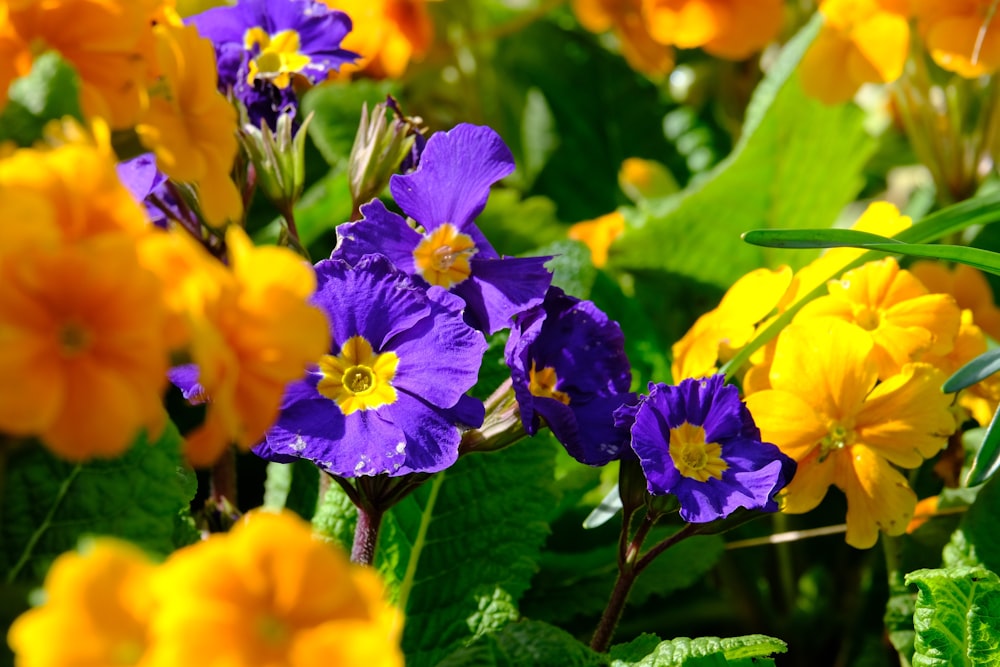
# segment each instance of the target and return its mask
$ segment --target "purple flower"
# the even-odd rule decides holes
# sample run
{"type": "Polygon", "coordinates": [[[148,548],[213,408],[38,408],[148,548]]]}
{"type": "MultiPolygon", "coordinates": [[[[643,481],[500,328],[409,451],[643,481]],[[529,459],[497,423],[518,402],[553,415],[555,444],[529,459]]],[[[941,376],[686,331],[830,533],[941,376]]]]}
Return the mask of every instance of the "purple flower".
{"type": "Polygon", "coordinates": [[[143,205],[151,223],[166,230],[170,218],[178,219],[182,215],[176,201],[166,186],[167,177],[156,168],[155,156],[151,153],[147,153],[118,164],[117,169],[118,178],[138,202],[143,205]],[[155,204],[154,199],[158,201],[162,206],[155,204]],[[167,211],[172,214],[168,218],[167,211]]]}
{"type": "Polygon", "coordinates": [[[308,459],[333,474],[344,477],[384,474],[396,476],[414,472],[434,472],[450,466],[456,460],[461,434],[458,426],[479,427],[484,417],[483,403],[464,394],[475,384],[486,347],[484,336],[463,322],[460,300],[439,288],[418,286],[384,257],[373,255],[362,258],[353,268],[342,260],[323,260],[316,265],[318,288],[312,301],[327,314],[334,332],[329,354],[323,356],[302,381],[292,383],[286,391],[278,421],[254,451],[265,459],[287,462],[296,458],[308,459]]]}
{"type": "Polygon", "coordinates": [[[423,229],[419,231],[409,226],[404,218],[387,210],[377,199],[361,207],[363,220],[338,227],[338,245],[333,256],[352,261],[365,254],[380,253],[389,257],[403,271],[418,278],[421,283],[440,286],[460,296],[467,304],[466,319],[473,327],[492,333],[509,326],[511,317],[541,302],[552,276],[543,266],[549,257],[519,258],[501,258],[473,222],[484,208],[492,185],[513,171],[514,165],[510,152],[497,133],[488,127],[462,124],[448,132],[434,134],[423,149],[416,170],[406,175],[394,175],[390,181],[390,190],[398,206],[423,229]]]}
{"type": "Polygon", "coordinates": [[[559,288],[551,287],[541,305],[518,317],[506,345],[505,354],[525,430],[530,434],[536,433],[543,418],[555,436],[575,459],[589,465],[602,465],[619,458],[628,441],[628,429],[616,426],[613,414],[615,409],[635,396],[629,392],[631,377],[630,365],[624,351],[624,340],[620,327],[592,303],[568,296],[559,288]]]}
{"type": "Polygon", "coordinates": [[[635,420],[631,427],[632,445],[647,479],[647,488],[651,495],[673,494],[679,500],[681,518],[693,523],[703,523],[726,517],[738,508],[773,512],[779,510],[774,495],[789,483],[795,471],[795,462],[772,444],[762,442],[759,431],[745,405],[740,401],[737,388],[726,384],[722,374],[703,379],[685,379],[677,386],[650,384],[649,396],[641,396],[639,405],[618,412],[622,421],[635,420]]]}
{"type": "Polygon", "coordinates": [[[330,71],[337,71],[342,64],[353,62],[359,55],[341,48],[340,43],[353,26],[346,13],[332,9],[319,0],[240,0],[236,5],[214,8],[189,18],[187,22],[196,26],[200,34],[212,41],[216,49],[220,90],[227,93],[230,89],[247,109],[251,124],[258,125],[263,118],[273,129],[278,113],[295,107],[296,101],[291,85],[294,77],[301,77],[314,84],[326,79],[330,71]]]}

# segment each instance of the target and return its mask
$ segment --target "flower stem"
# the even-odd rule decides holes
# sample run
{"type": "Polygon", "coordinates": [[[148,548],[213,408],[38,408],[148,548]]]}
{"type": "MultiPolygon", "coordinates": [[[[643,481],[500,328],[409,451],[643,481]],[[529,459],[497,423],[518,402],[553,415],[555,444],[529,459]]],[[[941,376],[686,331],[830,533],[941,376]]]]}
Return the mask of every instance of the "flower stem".
{"type": "Polygon", "coordinates": [[[379,532],[384,514],[384,510],[373,506],[367,502],[358,506],[358,515],[351,555],[352,562],[368,566],[373,565],[375,556],[379,532]]]}

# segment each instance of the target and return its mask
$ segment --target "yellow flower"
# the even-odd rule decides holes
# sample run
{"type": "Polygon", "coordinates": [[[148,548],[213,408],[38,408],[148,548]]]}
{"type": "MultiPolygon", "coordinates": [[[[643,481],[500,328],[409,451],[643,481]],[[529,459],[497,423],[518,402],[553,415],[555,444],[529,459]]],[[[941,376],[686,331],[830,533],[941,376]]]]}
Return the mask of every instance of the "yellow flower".
{"type": "Polygon", "coordinates": [[[932,57],[939,66],[967,78],[973,78],[996,71],[1000,65],[1000,17],[992,0],[911,0],[913,6],[912,10],[918,21],[918,28],[932,57]]]}
{"type": "Polygon", "coordinates": [[[688,378],[704,377],[716,372],[717,363],[726,361],[753,338],[758,324],[780,305],[792,280],[792,273],[790,267],[785,266],[773,271],[759,268],[742,277],[729,289],[716,309],[700,317],[682,339],[672,346],[673,361],[672,374],[675,382],[688,378]]]}
{"type": "Polygon", "coordinates": [[[251,513],[228,534],[218,534],[173,554],[156,574],[154,588],[159,606],[153,625],[154,649],[150,663],[159,667],[206,664],[233,667],[305,667],[335,665],[366,667],[401,667],[404,661],[398,647],[399,627],[398,614],[382,601],[380,584],[374,571],[350,564],[345,555],[313,535],[308,524],[290,514],[251,513]]]}
{"type": "Polygon", "coordinates": [[[828,283],[829,294],[812,301],[800,310],[794,321],[799,322],[812,318],[831,317],[854,323],[870,334],[875,346],[875,355],[880,379],[884,379],[899,372],[904,364],[920,360],[924,354],[938,355],[947,354],[952,348],[960,323],[960,311],[950,295],[928,293],[925,287],[908,271],[900,269],[895,259],[890,258],[868,263],[843,275],[842,279],[828,283]]]}
{"type": "MultiPolygon", "coordinates": [[[[29,50],[21,53],[14,65],[17,76],[23,76],[30,71],[33,56],[51,50],[58,51],[62,57],[73,65],[81,80],[81,102],[85,115],[106,118],[114,129],[122,129],[137,123],[145,103],[147,66],[142,55],[151,38],[146,3],[128,0],[36,0],[13,2],[7,0],[0,12],[0,43],[11,28],[19,41],[27,45],[29,50]],[[9,28],[2,27],[4,13],[8,13],[9,28]]],[[[2,73],[0,73],[0,85],[6,90],[2,73]]]]}
{"type": "Polygon", "coordinates": [[[671,71],[674,65],[673,51],[670,46],[656,42],[650,34],[646,20],[642,14],[642,0],[573,0],[573,9],[581,25],[588,30],[595,33],[613,31],[619,42],[622,54],[632,68],[654,78],[662,77],[671,71]]]}
{"type": "Polygon", "coordinates": [[[620,212],[616,211],[591,220],[577,223],[569,227],[568,234],[569,239],[579,240],[587,245],[591,253],[592,263],[597,267],[602,267],[607,264],[608,250],[613,241],[625,231],[625,218],[620,212]]]}
{"type": "Polygon", "coordinates": [[[84,545],[80,552],[68,552],[58,557],[50,568],[44,584],[45,603],[17,617],[9,629],[8,641],[15,654],[17,667],[106,667],[110,665],[148,665],[143,659],[148,643],[147,629],[153,606],[149,585],[154,567],[143,553],[131,544],[108,538],[101,538],[84,545]]]}
{"type": "Polygon", "coordinates": [[[402,76],[411,60],[418,59],[427,53],[433,39],[433,24],[426,8],[426,0],[322,0],[332,8],[343,11],[351,17],[353,25],[352,31],[343,39],[342,47],[362,55],[357,64],[344,64],[338,73],[330,73],[334,77],[340,77],[357,72],[373,78],[398,78],[402,76]]]}
{"type": "Polygon", "coordinates": [[[902,534],[913,515],[916,497],[894,465],[913,469],[943,448],[956,425],[949,409],[951,397],[939,391],[945,375],[928,364],[906,364],[900,372],[877,384],[878,368],[871,336],[858,327],[832,318],[791,325],[780,334],[770,375],[771,388],[748,396],[747,403],[765,441],[773,442],[798,463],[797,474],[783,493],[782,510],[792,513],[808,512],[820,503],[832,483],[847,495],[847,543],[863,549],[875,544],[879,529],[891,535],[902,534]]]}
{"type": "Polygon", "coordinates": [[[144,145],[155,153],[159,169],[173,180],[193,184],[198,190],[198,201],[205,219],[211,224],[220,225],[229,220],[239,220],[242,212],[242,198],[230,175],[238,148],[236,109],[218,92],[215,53],[211,42],[200,37],[194,26],[178,26],[159,24],[154,28],[161,79],[151,92],[150,109],[136,129],[144,145]]]}
{"type": "Polygon", "coordinates": [[[824,0],[819,8],[826,20],[819,34],[803,58],[800,70],[803,88],[807,94],[827,104],[837,104],[850,100],[863,83],[887,83],[895,80],[901,75],[908,52],[910,38],[907,17],[907,0],[824,0]]]}
{"type": "Polygon", "coordinates": [[[949,294],[954,297],[959,308],[971,310],[975,324],[995,340],[1000,341],[1000,310],[996,305],[991,287],[982,272],[968,265],[956,264],[951,270],[939,262],[928,260],[921,260],[912,264],[909,269],[931,293],[949,294]]]}
{"type": "Polygon", "coordinates": [[[231,442],[246,450],[255,445],[276,419],[286,383],[303,377],[306,367],[328,351],[329,340],[328,325],[323,313],[306,302],[316,288],[312,268],[291,250],[277,247],[254,247],[242,229],[234,226],[227,229],[228,269],[183,235],[158,237],[142,244],[143,263],[163,278],[167,293],[164,298],[172,315],[168,323],[171,342],[189,344],[191,360],[198,366],[199,378],[209,401],[204,423],[186,437],[187,460],[199,467],[213,464],[231,442]]]}
{"type": "Polygon", "coordinates": [[[653,39],[662,44],[670,44],[680,48],[701,48],[712,55],[733,60],[742,60],[760,50],[777,37],[783,24],[784,0],[642,0],[642,11],[653,39]]]}

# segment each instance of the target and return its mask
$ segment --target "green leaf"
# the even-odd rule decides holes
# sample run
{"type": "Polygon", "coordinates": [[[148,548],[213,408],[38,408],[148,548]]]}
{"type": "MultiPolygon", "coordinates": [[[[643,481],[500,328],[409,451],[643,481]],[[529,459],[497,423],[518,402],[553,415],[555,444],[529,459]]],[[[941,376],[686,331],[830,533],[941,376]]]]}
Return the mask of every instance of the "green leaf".
{"type": "Polygon", "coordinates": [[[918,589],[914,619],[916,634],[913,667],[1000,666],[1000,578],[993,572],[982,567],[970,568],[959,567],[946,569],[926,569],[914,571],[907,575],[906,582],[915,585],[918,589]]]}
{"type": "Polygon", "coordinates": [[[783,264],[801,265],[811,258],[788,251],[748,247],[740,242],[740,233],[754,227],[793,229],[833,223],[846,203],[852,200],[863,185],[862,168],[874,149],[874,143],[863,127],[864,114],[853,105],[827,106],[805,96],[793,71],[817,32],[821,21],[818,16],[787,44],[778,61],[758,87],[751,102],[741,140],[730,155],[707,176],[677,196],[663,201],[658,211],[635,213],[625,233],[611,246],[611,266],[629,271],[658,269],[723,288],[754,268],[783,264]]]}
{"type": "Polygon", "coordinates": [[[992,477],[1000,467],[1000,427],[999,410],[993,416],[984,434],[980,448],[976,454],[970,471],[965,483],[970,486],[975,486],[983,483],[992,477]]]}
{"type": "MultiPolygon", "coordinates": [[[[322,244],[324,249],[332,248],[336,243],[334,231],[336,226],[349,220],[352,206],[351,194],[348,185],[346,170],[333,168],[323,177],[310,186],[296,204],[294,212],[297,229],[301,243],[312,250],[315,245],[322,244]]],[[[277,242],[284,223],[279,217],[253,234],[257,244],[272,244],[277,242]]]]}
{"type": "Polygon", "coordinates": [[[997,518],[1000,514],[1000,477],[994,477],[980,489],[975,501],[963,517],[958,529],[953,535],[950,543],[944,550],[943,557],[945,566],[983,566],[995,572],[1000,571],[1000,533],[996,526],[997,518]]]}
{"type": "Polygon", "coordinates": [[[781,640],[762,635],[750,635],[732,638],[702,637],[693,639],[681,638],[660,642],[654,646],[650,635],[642,635],[631,643],[611,647],[611,667],[701,667],[735,665],[764,665],[773,664],[769,657],[774,654],[787,652],[787,645],[781,640]]]}
{"type": "Polygon", "coordinates": [[[1000,347],[986,352],[969,361],[959,369],[941,386],[944,393],[956,393],[981,381],[1000,370],[1000,347]]]}
{"type": "Polygon", "coordinates": [[[85,535],[104,535],[130,540],[154,555],[165,556],[179,546],[175,539],[187,539],[190,533],[179,529],[178,517],[186,518],[189,503],[196,490],[194,475],[183,464],[181,453],[182,440],[174,425],[168,424],[160,438],[152,444],[140,436],[128,452],[116,459],[73,464],[58,459],[39,445],[29,445],[11,453],[7,465],[3,503],[4,519],[0,528],[0,570],[7,581],[24,581],[40,583],[53,559],[62,553],[76,548],[78,540],[85,535]]]}
{"type": "Polygon", "coordinates": [[[508,624],[498,633],[480,638],[470,645],[460,649],[438,663],[436,667],[521,667],[527,665],[542,667],[596,667],[603,664],[603,658],[560,628],[537,621],[522,620],[508,624]]]}
{"type": "Polygon", "coordinates": [[[522,255],[529,253],[536,255],[535,249],[542,245],[566,238],[566,227],[557,220],[554,202],[545,197],[537,196],[522,199],[520,194],[514,189],[495,188],[490,196],[485,209],[476,219],[476,225],[491,242],[499,254],[506,255],[522,255]]]}
{"type": "Polygon", "coordinates": [[[316,512],[320,483],[320,471],[313,463],[300,459],[288,464],[274,462],[268,463],[264,489],[263,507],[273,510],[286,509],[293,511],[307,521],[311,520],[316,512]]]}
{"type": "Polygon", "coordinates": [[[50,121],[69,116],[79,120],[83,118],[79,102],[80,83],[75,70],[54,51],[49,51],[35,59],[30,73],[12,83],[9,90],[9,99],[0,116],[0,142],[12,141],[21,146],[29,146],[42,138],[45,125],[50,121]]]}
{"type": "Polygon", "coordinates": [[[300,107],[300,115],[305,118],[311,111],[316,113],[308,129],[309,135],[330,166],[343,166],[350,154],[361,116],[362,107],[366,102],[371,109],[376,103],[384,101],[387,95],[398,95],[399,87],[397,83],[388,81],[380,82],[362,80],[346,85],[334,83],[317,86],[309,90],[303,98],[300,107]]]}
{"type": "Polygon", "coordinates": [[[313,528],[316,533],[330,541],[336,543],[347,552],[351,551],[357,518],[357,510],[347,495],[337,483],[331,483],[320,502],[312,521],[313,528]]]}
{"type": "Polygon", "coordinates": [[[381,536],[378,550],[384,554],[396,553],[394,586],[407,618],[403,639],[408,666],[434,665],[454,650],[480,636],[497,631],[507,623],[518,618],[517,603],[528,586],[548,529],[546,518],[557,501],[552,488],[554,449],[529,439],[504,451],[462,457],[453,467],[439,474],[390,511],[396,531],[381,536]]]}

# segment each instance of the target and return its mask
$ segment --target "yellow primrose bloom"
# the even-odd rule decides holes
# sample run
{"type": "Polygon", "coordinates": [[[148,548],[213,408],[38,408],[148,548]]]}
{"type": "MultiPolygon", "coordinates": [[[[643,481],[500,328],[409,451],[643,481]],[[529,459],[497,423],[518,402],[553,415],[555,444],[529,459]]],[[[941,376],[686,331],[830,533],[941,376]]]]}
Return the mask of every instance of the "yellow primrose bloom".
{"type": "Polygon", "coordinates": [[[933,59],[943,69],[954,72],[965,78],[974,78],[994,72],[1000,67],[1000,13],[992,0],[911,0],[913,13],[917,20],[919,30],[933,59]]]}
{"type": "Polygon", "coordinates": [[[293,251],[273,246],[255,247],[240,227],[229,227],[225,238],[229,253],[228,269],[181,235],[177,240],[153,240],[142,245],[143,262],[163,278],[173,319],[169,322],[172,342],[189,340],[191,360],[198,366],[199,380],[209,401],[204,423],[186,437],[186,458],[197,467],[212,465],[230,443],[249,450],[275,421],[286,384],[303,376],[307,365],[326,353],[329,341],[328,324],[322,312],[306,302],[316,288],[312,268],[293,251]]]}
{"type": "Polygon", "coordinates": [[[343,40],[342,47],[362,55],[357,64],[342,64],[339,73],[331,72],[331,77],[349,76],[356,72],[375,79],[402,77],[411,60],[419,59],[426,54],[433,40],[433,23],[427,11],[426,0],[322,0],[332,8],[343,11],[352,18],[353,28],[343,40]]]}
{"type": "Polygon", "coordinates": [[[910,37],[907,16],[907,0],[824,0],[819,7],[826,20],[819,34],[803,58],[800,69],[800,80],[806,93],[826,104],[837,104],[849,101],[863,83],[886,83],[894,81],[901,75],[908,52],[910,37]]]}
{"type": "Polygon", "coordinates": [[[676,383],[683,379],[704,377],[715,373],[718,363],[726,361],[753,338],[757,324],[763,320],[781,303],[792,280],[792,270],[784,266],[776,270],[758,269],[740,278],[727,292],[716,309],[700,317],[682,339],[673,345],[672,377],[676,383]]]}
{"type": "Polygon", "coordinates": [[[712,55],[733,60],[742,60],[760,50],[777,37],[783,24],[784,12],[784,0],[642,0],[642,11],[653,39],[662,44],[670,44],[680,48],[701,48],[712,55]]]}
{"type": "Polygon", "coordinates": [[[960,308],[972,311],[974,323],[996,341],[1000,341],[1000,309],[996,305],[991,287],[983,273],[977,269],[963,264],[957,264],[950,269],[940,262],[929,260],[921,260],[910,265],[909,269],[931,293],[951,294],[960,308]]]}
{"type": "Polygon", "coordinates": [[[19,616],[10,627],[7,638],[19,667],[69,667],[144,666],[149,664],[144,658],[149,640],[147,632],[153,605],[150,583],[154,567],[140,550],[127,542],[101,537],[84,545],[79,552],[68,552],[58,557],[51,566],[44,584],[45,602],[19,616]]]}
{"type": "Polygon", "coordinates": [[[200,37],[195,27],[160,24],[154,28],[161,79],[151,90],[150,109],[136,130],[143,144],[155,153],[159,169],[173,180],[194,185],[198,192],[198,201],[203,215],[209,223],[219,225],[229,220],[240,220],[242,212],[242,196],[229,176],[238,150],[236,109],[218,92],[215,53],[211,42],[200,37]]]}
{"type": "Polygon", "coordinates": [[[207,664],[234,667],[322,667],[333,665],[376,667],[403,666],[403,658],[399,646],[399,615],[382,600],[382,586],[373,570],[350,564],[345,554],[313,535],[309,525],[290,513],[272,514],[260,511],[249,514],[228,533],[212,535],[205,541],[173,553],[155,575],[154,588],[159,606],[153,625],[154,650],[149,663],[161,667],[207,664]]]}
{"type": "MultiPolygon", "coordinates": [[[[146,3],[130,0],[35,0],[14,2],[5,0],[0,11],[0,44],[4,41],[3,34],[12,32],[27,47],[13,63],[17,76],[23,76],[30,71],[33,57],[50,50],[56,51],[75,68],[81,80],[81,102],[85,115],[106,118],[114,129],[128,128],[137,122],[144,108],[147,70],[142,54],[151,39],[146,3]],[[9,22],[8,27],[3,27],[5,13],[9,22]]],[[[6,91],[4,76],[0,71],[0,86],[6,91]]],[[[10,68],[9,62],[0,67],[10,68]]],[[[0,45],[0,54],[6,50],[0,45]]]]}
{"type": "Polygon", "coordinates": [[[618,40],[623,57],[633,69],[654,78],[658,78],[667,74],[674,68],[674,58],[672,48],[665,44],[655,41],[650,34],[647,22],[642,12],[642,0],[573,0],[572,6],[577,19],[584,28],[594,33],[613,32],[618,40]]]}
{"type": "Polygon", "coordinates": [[[895,466],[914,468],[943,448],[956,425],[949,408],[952,398],[939,390],[946,376],[928,364],[907,364],[897,373],[878,384],[878,365],[872,336],[858,327],[833,318],[789,325],[780,335],[770,373],[770,388],[750,395],[746,401],[765,441],[774,443],[798,463],[796,475],[782,495],[782,511],[797,513],[808,512],[820,503],[832,483],[847,495],[847,543],[858,548],[869,548],[876,542],[879,529],[890,535],[902,534],[913,515],[917,498],[895,466]]]}
{"type": "Polygon", "coordinates": [[[625,228],[625,218],[618,210],[589,221],[584,221],[573,224],[568,231],[568,238],[583,242],[590,249],[592,262],[597,267],[603,267],[607,264],[608,256],[608,251],[613,241],[623,233],[625,228]]]}
{"type": "Polygon", "coordinates": [[[855,324],[870,334],[875,346],[875,355],[880,379],[884,379],[899,372],[904,364],[920,360],[924,354],[938,355],[947,354],[952,348],[960,323],[960,311],[951,295],[931,294],[910,272],[900,269],[896,259],[889,257],[846,272],[840,281],[831,281],[828,285],[829,294],[815,299],[800,310],[794,321],[799,322],[814,318],[831,317],[855,324]]]}

